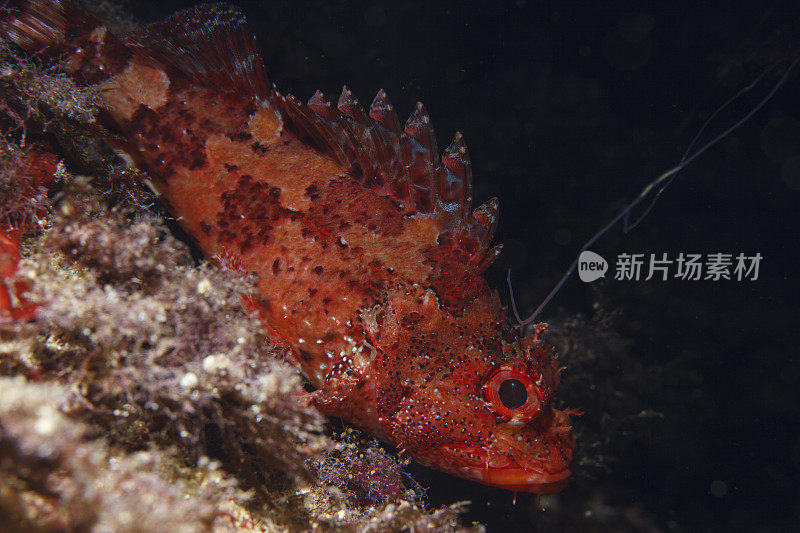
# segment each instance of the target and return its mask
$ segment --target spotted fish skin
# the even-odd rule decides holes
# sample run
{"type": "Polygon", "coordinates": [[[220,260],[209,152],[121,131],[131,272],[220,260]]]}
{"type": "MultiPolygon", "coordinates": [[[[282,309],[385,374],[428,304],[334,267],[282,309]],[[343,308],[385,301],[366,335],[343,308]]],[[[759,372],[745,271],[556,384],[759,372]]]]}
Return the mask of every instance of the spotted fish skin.
{"type": "Polygon", "coordinates": [[[490,246],[499,213],[496,199],[472,210],[472,179],[470,161],[460,133],[440,157],[429,115],[420,103],[402,128],[387,96],[381,90],[366,112],[345,87],[335,107],[319,92],[306,104],[276,91],[267,80],[256,46],[238,9],[222,4],[204,4],[124,36],[114,36],[99,22],[56,0],[24,2],[0,21],[2,34],[23,48],[67,57],[66,69],[80,83],[103,87],[103,122],[124,139],[123,147],[150,176],[163,204],[206,255],[254,275],[258,290],[245,299],[263,319],[273,337],[290,348],[293,361],[317,389],[309,398],[322,412],[346,419],[394,445],[423,464],[470,479],[515,490],[548,493],[562,489],[571,472],[573,443],[568,412],[552,407],[560,373],[555,351],[543,341],[544,324],[527,336],[518,334],[482,274],[501,251],[490,246]]]}

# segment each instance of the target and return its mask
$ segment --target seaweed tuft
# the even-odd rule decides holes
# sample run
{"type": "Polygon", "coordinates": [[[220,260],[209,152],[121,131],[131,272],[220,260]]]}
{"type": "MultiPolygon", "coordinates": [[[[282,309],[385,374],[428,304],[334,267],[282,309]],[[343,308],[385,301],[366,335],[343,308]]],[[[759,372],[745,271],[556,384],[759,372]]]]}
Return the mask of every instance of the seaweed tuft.
{"type": "Polygon", "coordinates": [[[360,433],[348,428],[337,437],[336,447],[321,458],[313,462],[313,470],[322,483],[334,486],[340,489],[355,502],[361,504],[385,504],[403,501],[410,503],[421,503],[424,499],[424,491],[420,486],[404,473],[403,469],[411,461],[396,458],[385,451],[376,440],[366,438],[360,433]]]}

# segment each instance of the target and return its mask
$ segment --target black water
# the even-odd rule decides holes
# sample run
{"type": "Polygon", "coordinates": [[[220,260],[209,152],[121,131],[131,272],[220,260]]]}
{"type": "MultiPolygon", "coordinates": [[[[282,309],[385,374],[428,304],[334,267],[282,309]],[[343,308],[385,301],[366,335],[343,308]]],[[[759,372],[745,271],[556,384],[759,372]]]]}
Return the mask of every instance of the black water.
{"type": "MultiPolygon", "coordinates": [[[[283,90],[306,100],[317,88],[334,97],[344,82],[367,104],[379,88],[386,89],[399,110],[410,112],[415,101],[422,100],[431,114],[443,148],[455,130],[463,131],[473,159],[478,202],[497,195],[501,200],[501,222],[497,237],[507,248],[488,276],[504,294],[504,268],[513,267],[521,306],[532,307],[552,288],[586,238],[603,225],[652,178],[676,163],[706,117],[768,66],[777,63],[776,74],[800,51],[800,9],[788,1],[711,4],[707,2],[391,2],[240,2],[259,38],[270,77],[283,90]]],[[[595,291],[573,277],[541,318],[591,312],[595,300],[620,315],[613,328],[632,343],[629,350],[649,371],[641,377],[650,393],[634,395],[632,409],[657,412],[664,416],[607,437],[618,442],[605,470],[592,470],[539,510],[533,497],[521,495],[514,506],[510,494],[419,469],[414,471],[435,505],[468,499],[474,502],[468,518],[482,521],[492,530],[788,531],[798,522],[800,449],[800,369],[798,358],[800,155],[800,76],[795,75],[762,112],[685,171],[639,228],[626,237],[617,228],[591,249],[613,262],[618,253],[741,253],[763,255],[758,281],[609,281],[595,291]]],[[[768,74],[763,84],[710,127],[717,133],[754,105],[777,76],[768,74]]],[[[131,5],[139,17],[151,21],[193,2],[158,1],[131,5]]],[[[574,405],[584,394],[562,400],[597,416],[589,405],[574,405]]],[[[638,381],[630,365],[619,365],[618,374],[638,381]]]]}

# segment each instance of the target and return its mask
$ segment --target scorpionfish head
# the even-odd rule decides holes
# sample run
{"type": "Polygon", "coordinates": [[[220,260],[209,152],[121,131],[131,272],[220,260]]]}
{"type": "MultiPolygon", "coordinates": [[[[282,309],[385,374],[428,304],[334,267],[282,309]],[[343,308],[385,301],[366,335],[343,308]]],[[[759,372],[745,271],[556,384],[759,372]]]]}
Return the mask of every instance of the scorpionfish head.
{"type": "Polygon", "coordinates": [[[376,403],[381,429],[387,439],[421,463],[475,481],[512,490],[548,494],[563,489],[571,472],[574,447],[569,418],[576,411],[555,409],[554,402],[560,371],[555,350],[541,339],[547,328],[542,324],[537,326],[531,335],[521,337],[511,328],[496,302],[476,301],[459,316],[443,313],[434,306],[394,306],[384,317],[383,340],[378,343],[376,403]]]}

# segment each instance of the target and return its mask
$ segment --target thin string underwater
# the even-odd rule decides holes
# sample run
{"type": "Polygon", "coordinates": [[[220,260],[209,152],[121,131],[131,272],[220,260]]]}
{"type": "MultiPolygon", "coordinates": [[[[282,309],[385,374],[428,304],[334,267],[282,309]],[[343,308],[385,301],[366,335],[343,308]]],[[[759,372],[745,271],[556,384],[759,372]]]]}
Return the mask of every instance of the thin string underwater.
{"type": "Polygon", "coordinates": [[[534,321],[573,273],[578,263],[580,255],[590,247],[619,221],[623,219],[623,231],[626,233],[635,228],[649,213],[661,195],[673,181],[677,174],[701,155],[741,126],[760,110],[775,94],[783,85],[800,60],[799,54],[766,96],[760,100],[758,104],[740,119],[689,156],[692,149],[710,123],[726,108],[734,101],[754,88],[775,66],[768,67],[752,82],[743,88],[716,110],[704,123],[685,152],[678,165],[666,171],[645,186],[635,199],[594,235],[581,247],[571,265],[556,285],[532,314],[523,320],[518,313],[511,280],[511,268],[506,272],[512,310],[519,326],[523,328],[534,321]],[[642,215],[631,224],[629,221],[632,210],[647,197],[655,188],[658,188],[651,202],[642,215]]]}

